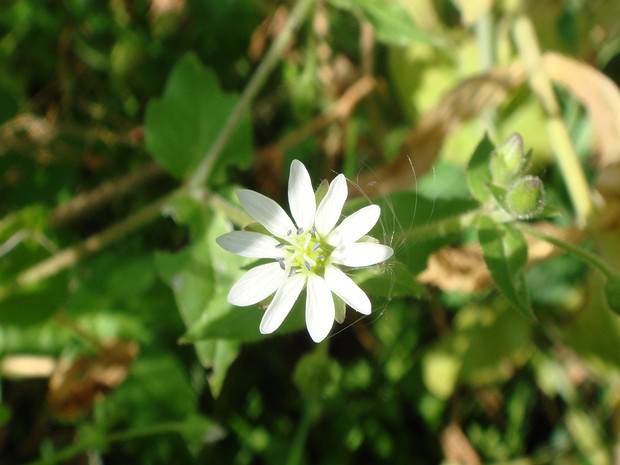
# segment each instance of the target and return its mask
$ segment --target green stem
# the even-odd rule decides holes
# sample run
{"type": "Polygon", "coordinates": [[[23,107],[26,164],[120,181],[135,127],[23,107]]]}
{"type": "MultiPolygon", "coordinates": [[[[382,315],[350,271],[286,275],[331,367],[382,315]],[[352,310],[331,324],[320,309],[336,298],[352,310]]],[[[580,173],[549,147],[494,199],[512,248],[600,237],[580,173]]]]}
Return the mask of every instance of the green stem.
{"type": "Polygon", "coordinates": [[[534,28],[529,18],[522,15],[514,20],[513,34],[520,57],[528,74],[530,87],[541,103],[547,115],[546,126],[553,150],[574,208],[578,224],[583,227],[593,212],[593,206],[588,185],[586,178],[571,141],[569,133],[562,118],[561,110],[549,78],[545,73],[543,60],[534,28]]]}
{"type": "Polygon", "coordinates": [[[568,252],[597,269],[608,279],[612,279],[616,274],[595,255],[579,247],[573,245],[550,235],[525,223],[519,223],[518,226],[522,231],[546,241],[568,252]]]}
{"type": "Polygon", "coordinates": [[[190,188],[194,189],[204,184],[209,176],[215,162],[245,113],[288,45],[295,31],[301,23],[314,0],[299,0],[290,14],[274,42],[244,90],[237,104],[229,116],[214,142],[189,181],[190,188]]]}
{"type": "MultiPolygon", "coordinates": [[[[33,285],[74,265],[82,258],[94,253],[154,220],[160,215],[162,208],[177,196],[197,190],[208,178],[215,162],[241,119],[289,43],[294,32],[302,21],[314,0],[299,0],[291,12],[285,24],[245,89],[239,101],[231,113],[219,134],[192,177],[182,186],[101,232],[90,237],[81,243],[63,250],[51,257],[23,271],[12,281],[0,287],[0,301],[17,291],[20,287],[33,285]]],[[[228,203],[224,209],[225,201],[217,196],[207,194],[207,201],[216,209],[232,210],[228,203]]],[[[236,224],[248,218],[238,211],[231,218],[236,224]]]]}
{"type": "Polygon", "coordinates": [[[63,462],[84,452],[90,449],[97,448],[104,448],[115,442],[150,436],[157,434],[172,433],[182,432],[185,423],[175,422],[177,423],[166,423],[145,427],[130,429],[122,432],[111,434],[104,438],[103,445],[93,445],[86,441],[80,442],[62,449],[52,456],[27,463],[26,465],[52,465],[63,462]]]}
{"type": "MultiPolygon", "coordinates": [[[[285,465],[299,465],[304,463],[304,451],[307,438],[312,426],[319,414],[321,405],[319,399],[308,400],[303,410],[302,416],[297,425],[297,429],[291,443],[286,460],[285,465]]],[[[323,346],[327,346],[327,344],[320,344],[323,346]]]]}

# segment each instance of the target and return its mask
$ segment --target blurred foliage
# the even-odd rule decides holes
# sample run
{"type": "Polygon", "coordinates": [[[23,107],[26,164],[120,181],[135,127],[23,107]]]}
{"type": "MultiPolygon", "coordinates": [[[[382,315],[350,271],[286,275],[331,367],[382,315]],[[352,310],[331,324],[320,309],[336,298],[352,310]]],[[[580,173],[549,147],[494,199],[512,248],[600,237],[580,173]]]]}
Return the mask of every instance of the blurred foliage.
{"type": "Polygon", "coordinates": [[[620,248],[618,215],[620,163],[620,5],[617,1],[405,0],[325,0],[312,2],[252,101],[243,100],[294,9],[294,4],[254,0],[157,0],[63,1],[14,0],[0,4],[0,464],[107,463],[358,464],[612,464],[620,461],[620,248]],[[288,167],[292,159],[302,160],[316,181],[345,172],[351,187],[345,214],[371,202],[382,206],[382,217],[372,234],[395,249],[394,259],[382,266],[359,271],[353,277],[371,297],[374,312],[366,318],[352,313],[318,346],[303,331],[303,304],[297,304],[274,338],[258,333],[262,307],[236,308],[226,301],[229,288],[253,262],[221,250],[214,238],[247,223],[233,193],[239,186],[255,189],[285,204],[288,167]],[[205,183],[190,189],[188,183],[240,103],[244,106],[205,183]],[[539,68],[552,83],[559,116],[543,99],[523,55],[541,48],[539,68]],[[596,210],[582,225],[573,188],[583,172],[596,210]],[[514,28],[519,19],[534,25],[534,42],[524,49],[514,28]],[[518,160],[498,157],[519,132],[526,149],[518,160]],[[577,161],[577,173],[562,168],[567,146],[577,161]],[[569,245],[572,255],[548,243],[551,237],[569,245]],[[567,128],[568,143],[554,136],[559,126],[567,128]]]}

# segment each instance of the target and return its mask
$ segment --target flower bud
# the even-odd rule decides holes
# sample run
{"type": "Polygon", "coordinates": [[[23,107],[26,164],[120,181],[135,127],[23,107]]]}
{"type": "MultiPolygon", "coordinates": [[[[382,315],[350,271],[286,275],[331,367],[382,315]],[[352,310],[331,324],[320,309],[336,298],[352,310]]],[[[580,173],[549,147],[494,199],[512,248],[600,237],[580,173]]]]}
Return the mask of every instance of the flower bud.
{"type": "Polygon", "coordinates": [[[517,133],[512,135],[491,154],[489,165],[493,183],[499,186],[507,186],[520,174],[526,162],[526,157],[523,147],[523,138],[517,133]]]}
{"type": "Polygon", "coordinates": [[[544,187],[542,182],[539,178],[532,176],[525,176],[518,179],[509,189],[506,196],[506,203],[510,213],[519,219],[528,219],[533,217],[542,211],[544,206],[544,187]]]}

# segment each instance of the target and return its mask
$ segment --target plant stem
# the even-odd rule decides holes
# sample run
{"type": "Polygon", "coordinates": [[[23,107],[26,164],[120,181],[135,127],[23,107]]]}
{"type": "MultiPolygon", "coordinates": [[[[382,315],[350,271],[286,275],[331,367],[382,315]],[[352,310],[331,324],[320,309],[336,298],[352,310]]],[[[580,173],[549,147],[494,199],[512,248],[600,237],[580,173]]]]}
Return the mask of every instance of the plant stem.
{"type": "Polygon", "coordinates": [[[194,189],[205,183],[209,176],[215,162],[245,113],[288,45],[294,32],[302,21],[314,0],[299,0],[292,10],[281,30],[243,92],[237,104],[229,116],[214,142],[193,175],[189,180],[190,189],[194,189]]]}
{"type": "Polygon", "coordinates": [[[547,115],[546,126],[552,147],[575,211],[578,226],[584,226],[593,212],[593,206],[586,178],[571,141],[570,136],[562,117],[561,110],[549,78],[544,71],[542,56],[533,26],[529,18],[521,14],[514,20],[513,34],[520,57],[528,74],[529,85],[540,101],[547,115]]]}
{"type": "Polygon", "coordinates": [[[548,234],[525,223],[518,223],[519,227],[522,231],[546,241],[570,253],[597,269],[608,279],[609,279],[615,276],[614,272],[600,260],[600,258],[590,252],[561,240],[548,234]]]}
{"type": "MultiPolygon", "coordinates": [[[[135,428],[121,432],[111,434],[102,439],[105,446],[115,442],[158,434],[169,433],[177,433],[182,432],[185,423],[163,423],[147,427],[135,428]]],[[[62,449],[52,456],[27,463],[26,465],[52,465],[63,462],[92,448],[98,447],[86,441],[82,441],[62,449]]]]}
{"type": "MultiPolygon", "coordinates": [[[[94,253],[154,220],[161,212],[162,208],[178,195],[193,191],[205,183],[212,170],[213,166],[241,119],[289,43],[295,30],[302,21],[314,0],[299,0],[293,9],[274,42],[243,92],[240,99],[194,174],[186,183],[169,194],[158,199],[137,212],[90,237],[80,244],[65,249],[51,257],[23,271],[11,282],[0,287],[0,301],[13,293],[21,287],[33,285],[74,265],[82,258],[94,253]]],[[[225,202],[218,196],[212,196],[207,198],[214,208],[223,207],[218,202],[225,202]]],[[[240,222],[242,217],[240,213],[234,218],[240,222]]]]}

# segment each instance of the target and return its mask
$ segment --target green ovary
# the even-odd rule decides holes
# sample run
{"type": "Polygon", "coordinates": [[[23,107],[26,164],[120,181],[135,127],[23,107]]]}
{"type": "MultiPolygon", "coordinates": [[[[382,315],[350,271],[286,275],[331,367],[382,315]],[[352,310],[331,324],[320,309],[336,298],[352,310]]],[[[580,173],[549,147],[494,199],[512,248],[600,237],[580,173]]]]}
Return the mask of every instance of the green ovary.
{"type": "Polygon", "coordinates": [[[289,266],[297,272],[311,272],[316,273],[323,269],[331,251],[327,244],[321,243],[320,239],[316,233],[309,232],[305,234],[298,235],[290,240],[291,245],[286,248],[291,252],[287,260],[289,266]]]}

